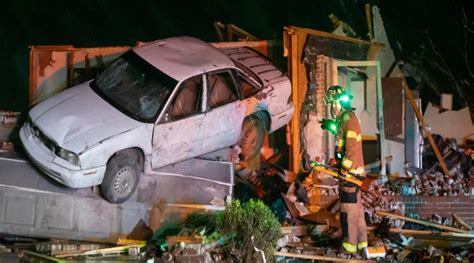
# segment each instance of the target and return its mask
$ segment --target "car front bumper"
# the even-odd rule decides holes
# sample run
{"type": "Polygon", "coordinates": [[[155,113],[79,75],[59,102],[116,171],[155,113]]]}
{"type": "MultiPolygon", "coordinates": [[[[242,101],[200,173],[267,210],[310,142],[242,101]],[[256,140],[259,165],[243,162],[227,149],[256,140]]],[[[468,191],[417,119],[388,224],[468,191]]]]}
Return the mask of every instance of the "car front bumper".
{"type": "Polygon", "coordinates": [[[26,153],[39,169],[55,180],[71,188],[81,188],[88,187],[100,184],[102,182],[105,171],[105,166],[88,169],[83,169],[79,166],[76,166],[60,158],[44,145],[31,131],[28,124],[25,124],[20,131],[20,138],[24,146],[26,153]]]}

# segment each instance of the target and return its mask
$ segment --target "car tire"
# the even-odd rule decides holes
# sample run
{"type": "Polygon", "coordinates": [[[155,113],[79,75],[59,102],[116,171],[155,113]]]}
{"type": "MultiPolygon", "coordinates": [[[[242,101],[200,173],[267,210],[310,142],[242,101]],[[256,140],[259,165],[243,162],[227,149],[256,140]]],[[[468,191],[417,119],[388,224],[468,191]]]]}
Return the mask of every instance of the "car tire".
{"type": "Polygon", "coordinates": [[[255,116],[252,116],[245,119],[242,125],[242,127],[239,142],[239,146],[241,149],[242,160],[247,161],[252,159],[256,157],[259,153],[263,144],[264,139],[265,135],[265,123],[255,116]]]}
{"type": "Polygon", "coordinates": [[[140,173],[138,156],[136,152],[132,151],[125,151],[115,155],[109,160],[101,187],[102,194],[106,200],[113,204],[122,203],[128,199],[135,191],[138,185],[139,177],[140,173]]]}

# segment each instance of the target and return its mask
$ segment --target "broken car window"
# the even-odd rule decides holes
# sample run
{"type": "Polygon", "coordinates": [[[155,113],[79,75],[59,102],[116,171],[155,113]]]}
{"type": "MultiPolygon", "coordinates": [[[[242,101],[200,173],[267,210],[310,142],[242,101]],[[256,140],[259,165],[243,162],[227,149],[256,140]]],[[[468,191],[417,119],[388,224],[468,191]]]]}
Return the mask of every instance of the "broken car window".
{"type": "Polygon", "coordinates": [[[101,74],[92,82],[92,86],[97,93],[117,108],[131,117],[141,121],[150,122],[154,122],[161,108],[177,83],[177,81],[152,66],[138,56],[132,50],[123,55],[113,63],[101,74]]]}
{"type": "Polygon", "coordinates": [[[236,91],[232,77],[229,72],[223,72],[209,75],[207,80],[209,93],[209,102],[211,109],[225,104],[233,101],[237,99],[236,91]]]}

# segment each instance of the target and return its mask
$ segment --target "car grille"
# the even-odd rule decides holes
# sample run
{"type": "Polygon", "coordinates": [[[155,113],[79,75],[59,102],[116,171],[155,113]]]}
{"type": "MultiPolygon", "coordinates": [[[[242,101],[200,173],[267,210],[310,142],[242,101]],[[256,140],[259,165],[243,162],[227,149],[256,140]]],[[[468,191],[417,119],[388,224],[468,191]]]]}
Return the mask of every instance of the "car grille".
{"type": "Polygon", "coordinates": [[[51,152],[56,153],[57,146],[55,142],[50,139],[30,120],[29,119],[29,124],[32,134],[33,134],[42,142],[44,146],[48,148],[51,152]]]}

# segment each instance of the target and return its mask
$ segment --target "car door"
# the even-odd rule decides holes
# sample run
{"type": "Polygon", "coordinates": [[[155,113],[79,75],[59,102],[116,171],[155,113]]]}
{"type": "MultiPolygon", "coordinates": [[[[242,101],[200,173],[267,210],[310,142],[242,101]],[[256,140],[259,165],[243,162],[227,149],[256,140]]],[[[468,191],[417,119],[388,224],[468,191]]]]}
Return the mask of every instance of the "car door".
{"type": "Polygon", "coordinates": [[[194,157],[199,155],[203,140],[203,124],[205,105],[203,98],[204,90],[203,80],[203,75],[199,75],[188,79],[182,82],[174,93],[167,106],[164,114],[157,123],[154,129],[153,138],[152,168],[156,168],[194,157]]]}
{"type": "Polygon", "coordinates": [[[239,98],[239,94],[237,90],[233,76],[229,70],[207,73],[206,75],[207,93],[207,111],[204,122],[205,130],[204,132],[203,153],[205,153],[223,148],[234,144],[238,141],[242,124],[246,111],[246,107],[239,98]]]}

